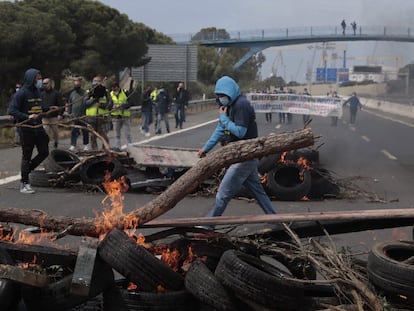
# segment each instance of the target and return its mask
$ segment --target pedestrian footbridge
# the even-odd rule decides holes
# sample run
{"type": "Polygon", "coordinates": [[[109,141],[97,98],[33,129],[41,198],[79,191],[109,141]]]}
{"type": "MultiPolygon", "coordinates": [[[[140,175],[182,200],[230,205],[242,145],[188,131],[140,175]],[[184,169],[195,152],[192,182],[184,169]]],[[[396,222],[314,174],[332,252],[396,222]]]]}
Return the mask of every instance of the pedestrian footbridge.
{"type": "Polygon", "coordinates": [[[228,32],[223,30],[219,30],[214,32],[200,32],[195,35],[190,35],[186,38],[173,35],[171,37],[178,43],[196,43],[203,46],[229,48],[249,48],[249,51],[234,65],[235,69],[239,67],[255,54],[267,48],[275,46],[282,46],[304,44],[322,42],[349,41],[388,41],[414,43],[414,37],[409,27],[371,26],[359,26],[354,29],[350,27],[346,28],[344,32],[341,26],[334,27],[325,26],[323,27],[307,27],[285,28],[248,31],[240,31],[228,32]]]}

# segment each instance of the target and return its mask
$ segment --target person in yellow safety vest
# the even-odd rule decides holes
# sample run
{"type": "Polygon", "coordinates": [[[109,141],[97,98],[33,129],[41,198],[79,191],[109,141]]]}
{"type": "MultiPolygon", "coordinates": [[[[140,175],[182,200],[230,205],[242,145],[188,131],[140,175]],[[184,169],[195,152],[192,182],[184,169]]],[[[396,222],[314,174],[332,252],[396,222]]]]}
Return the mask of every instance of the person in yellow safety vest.
{"type": "Polygon", "coordinates": [[[119,151],[121,148],[121,129],[124,128],[126,140],[128,145],[132,144],[131,131],[131,114],[130,110],[131,104],[128,98],[127,91],[121,89],[118,83],[114,83],[111,88],[110,96],[113,104],[112,110],[111,114],[115,132],[115,139],[116,137],[115,145],[115,149],[119,151]]]}
{"type": "MultiPolygon", "coordinates": [[[[102,85],[102,79],[99,75],[93,78],[92,84],[92,88],[87,91],[88,96],[85,102],[86,110],[87,123],[101,136],[109,143],[107,132],[109,131],[110,121],[110,111],[112,108],[112,103],[109,95],[104,85],[102,85]]],[[[97,148],[97,136],[91,133],[91,148],[96,151],[97,148]]]]}
{"type": "Polygon", "coordinates": [[[157,106],[156,99],[160,91],[156,86],[150,94],[150,96],[152,103],[153,107],[154,117],[155,123],[154,121],[155,131],[157,128],[157,120],[158,110],[157,106]]]}

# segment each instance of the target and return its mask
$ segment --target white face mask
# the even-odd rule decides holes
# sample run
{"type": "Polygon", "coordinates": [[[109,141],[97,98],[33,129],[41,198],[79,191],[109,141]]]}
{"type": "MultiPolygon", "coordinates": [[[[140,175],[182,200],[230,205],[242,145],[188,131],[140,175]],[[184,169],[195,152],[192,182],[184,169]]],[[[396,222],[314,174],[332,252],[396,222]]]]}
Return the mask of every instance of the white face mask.
{"type": "Polygon", "coordinates": [[[224,97],[219,97],[219,101],[221,105],[226,106],[228,106],[230,103],[230,101],[228,97],[226,96],[222,96],[224,97]]]}
{"type": "Polygon", "coordinates": [[[39,89],[41,89],[43,85],[43,83],[41,79],[39,80],[37,80],[35,86],[39,89]]]}

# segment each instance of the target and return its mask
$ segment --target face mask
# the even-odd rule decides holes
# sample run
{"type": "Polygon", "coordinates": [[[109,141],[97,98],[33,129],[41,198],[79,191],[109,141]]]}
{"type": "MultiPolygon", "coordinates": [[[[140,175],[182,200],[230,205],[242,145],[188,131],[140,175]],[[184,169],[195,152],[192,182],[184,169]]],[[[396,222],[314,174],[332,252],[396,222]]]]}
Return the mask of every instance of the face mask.
{"type": "Polygon", "coordinates": [[[42,80],[37,80],[35,86],[37,87],[35,88],[41,89],[43,85],[43,84],[42,80]]]}
{"type": "Polygon", "coordinates": [[[228,106],[230,103],[230,101],[228,97],[226,96],[222,96],[224,97],[219,97],[219,101],[221,105],[226,106],[228,106]]]}

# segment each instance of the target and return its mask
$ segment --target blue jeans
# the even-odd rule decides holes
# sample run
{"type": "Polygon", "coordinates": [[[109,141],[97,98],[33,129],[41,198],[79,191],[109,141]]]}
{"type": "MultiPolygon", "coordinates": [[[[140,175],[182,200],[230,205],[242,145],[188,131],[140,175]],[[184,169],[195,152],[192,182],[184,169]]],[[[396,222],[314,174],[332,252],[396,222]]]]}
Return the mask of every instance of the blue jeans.
{"type": "Polygon", "coordinates": [[[222,180],[216,195],[215,208],[206,215],[209,217],[221,216],[226,208],[229,202],[238,192],[241,186],[243,185],[251,191],[258,203],[263,210],[265,214],[274,214],[276,213],[269,198],[260,182],[257,167],[259,161],[257,158],[246,162],[232,164],[227,170],[222,180]]]}
{"type": "Polygon", "coordinates": [[[80,134],[81,131],[82,133],[83,139],[83,143],[84,145],[88,145],[89,143],[89,133],[87,129],[86,130],[87,125],[84,121],[80,120],[74,120],[73,123],[75,125],[86,127],[84,128],[86,129],[72,128],[71,133],[71,145],[76,146],[77,144],[77,139],[80,134]]]}
{"type": "Polygon", "coordinates": [[[149,127],[152,122],[152,111],[144,111],[143,113],[142,111],[142,115],[143,123],[141,128],[145,133],[149,132],[149,127]]]}
{"type": "Polygon", "coordinates": [[[126,117],[120,117],[122,118],[114,117],[113,117],[112,121],[114,125],[115,133],[115,144],[116,148],[121,148],[121,131],[123,127],[124,129],[125,135],[127,143],[127,144],[131,144],[132,143],[131,130],[131,122],[130,118],[126,117]]]}
{"type": "Polygon", "coordinates": [[[156,132],[159,133],[161,133],[161,121],[164,120],[166,128],[166,130],[169,134],[170,130],[168,116],[168,112],[166,113],[158,113],[157,116],[156,132]]]}

